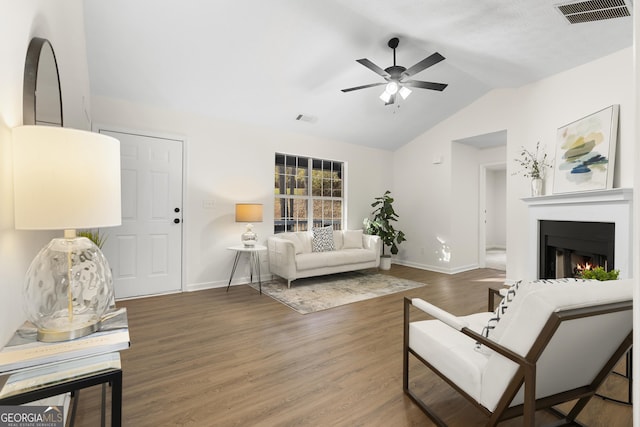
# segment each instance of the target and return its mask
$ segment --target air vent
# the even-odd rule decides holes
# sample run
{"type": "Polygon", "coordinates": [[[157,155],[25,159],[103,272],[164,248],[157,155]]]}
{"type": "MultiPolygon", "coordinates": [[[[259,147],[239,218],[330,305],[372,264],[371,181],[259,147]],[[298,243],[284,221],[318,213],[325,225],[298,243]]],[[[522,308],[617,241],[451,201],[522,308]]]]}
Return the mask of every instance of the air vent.
{"type": "Polygon", "coordinates": [[[588,22],[631,16],[629,5],[625,0],[589,0],[583,1],[560,4],[555,6],[559,12],[563,14],[570,23],[573,24],[588,22]]]}
{"type": "Polygon", "coordinates": [[[316,123],[317,121],[317,117],[305,114],[299,114],[296,118],[297,121],[302,121],[310,123],[316,123]]]}

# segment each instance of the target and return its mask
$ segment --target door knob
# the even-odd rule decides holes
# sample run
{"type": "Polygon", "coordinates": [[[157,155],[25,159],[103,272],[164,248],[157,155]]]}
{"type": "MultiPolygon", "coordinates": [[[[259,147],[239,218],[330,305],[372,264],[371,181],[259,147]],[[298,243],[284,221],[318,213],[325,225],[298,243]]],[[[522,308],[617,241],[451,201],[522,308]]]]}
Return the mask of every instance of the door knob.
{"type": "Polygon", "coordinates": [[[180,212],[180,208],[176,207],[174,210],[174,212],[179,213],[180,212]]]}
{"type": "Polygon", "coordinates": [[[176,224],[180,223],[180,219],[176,218],[172,221],[176,224]]]}

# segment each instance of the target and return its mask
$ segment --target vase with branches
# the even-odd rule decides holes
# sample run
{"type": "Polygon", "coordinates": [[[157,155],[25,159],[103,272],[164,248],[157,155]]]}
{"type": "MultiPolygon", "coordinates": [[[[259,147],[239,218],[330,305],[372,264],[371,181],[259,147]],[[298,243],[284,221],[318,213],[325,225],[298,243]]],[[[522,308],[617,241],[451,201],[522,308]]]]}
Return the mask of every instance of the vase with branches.
{"type": "Polygon", "coordinates": [[[523,145],[520,155],[520,157],[515,159],[516,162],[521,168],[513,174],[521,174],[525,177],[528,177],[532,179],[540,179],[544,178],[544,174],[545,168],[549,168],[553,165],[547,161],[547,155],[544,150],[540,150],[540,142],[537,142],[536,146],[535,153],[527,149],[523,145]]]}
{"type": "Polygon", "coordinates": [[[547,160],[547,153],[540,149],[540,142],[536,142],[535,152],[533,152],[523,146],[519,157],[515,159],[516,163],[519,165],[520,169],[513,173],[513,175],[520,174],[531,179],[532,191],[532,196],[539,196],[542,192],[542,181],[544,177],[545,168],[549,168],[553,165],[547,160]]]}

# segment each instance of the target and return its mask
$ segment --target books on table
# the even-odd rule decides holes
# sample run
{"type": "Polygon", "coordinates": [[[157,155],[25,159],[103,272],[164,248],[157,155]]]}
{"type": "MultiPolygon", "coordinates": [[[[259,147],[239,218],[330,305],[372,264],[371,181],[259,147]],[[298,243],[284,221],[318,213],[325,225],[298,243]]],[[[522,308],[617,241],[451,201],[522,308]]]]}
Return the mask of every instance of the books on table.
{"type": "Polygon", "coordinates": [[[120,356],[118,352],[107,353],[67,360],[60,362],[45,364],[17,370],[5,375],[0,375],[0,399],[64,382],[87,377],[98,373],[121,368],[120,356]]]}
{"type": "Polygon", "coordinates": [[[14,336],[0,352],[0,375],[16,370],[90,356],[114,352],[129,348],[130,344],[126,308],[122,308],[106,314],[98,331],[82,338],[66,341],[50,343],[36,341],[36,328],[28,322],[15,332],[14,336]]]}

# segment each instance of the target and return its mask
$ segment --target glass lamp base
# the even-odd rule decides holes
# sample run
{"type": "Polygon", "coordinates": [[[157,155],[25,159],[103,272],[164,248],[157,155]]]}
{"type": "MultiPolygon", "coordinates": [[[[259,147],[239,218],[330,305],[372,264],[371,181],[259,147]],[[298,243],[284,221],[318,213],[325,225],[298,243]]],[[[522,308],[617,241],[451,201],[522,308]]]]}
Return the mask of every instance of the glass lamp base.
{"type": "Polygon", "coordinates": [[[37,331],[37,340],[43,342],[55,342],[71,340],[89,335],[99,329],[100,322],[96,320],[94,315],[91,314],[83,315],[74,314],[72,322],[67,318],[51,318],[41,323],[37,331]]]}
{"type": "Polygon", "coordinates": [[[27,272],[23,292],[23,303],[26,316],[37,328],[37,340],[47,342],[65,341],[91,334],[99,329],[101,316],[106,312],[113,299],[113,289],[111,271],[106,259],[98,247],[86,237],[54,239],[41,250],[31,264],[27,272]]]}
{"type": "Polygon", "coordinates": [[[248,224],[246,230],[241,236],[241,240],[245,247],[252,247],[256,245],[257,241],[257,235],[253,230],[253,226],[250,224],[248,224]]]}
{"type": "Polygon", "coordinates": [[[254,247],[256,244],[256,240],[243,240],[242,242],[245,248],[246,247],[254,247]]]}

